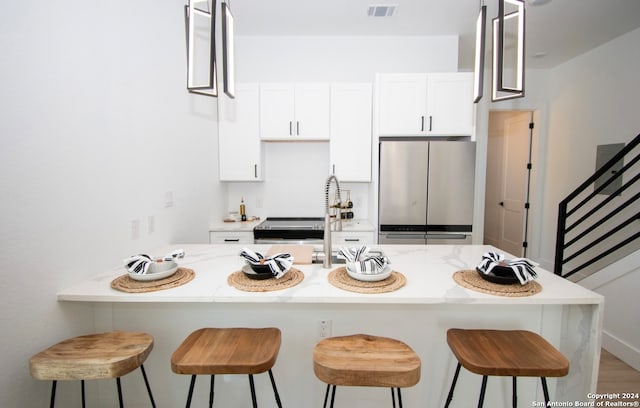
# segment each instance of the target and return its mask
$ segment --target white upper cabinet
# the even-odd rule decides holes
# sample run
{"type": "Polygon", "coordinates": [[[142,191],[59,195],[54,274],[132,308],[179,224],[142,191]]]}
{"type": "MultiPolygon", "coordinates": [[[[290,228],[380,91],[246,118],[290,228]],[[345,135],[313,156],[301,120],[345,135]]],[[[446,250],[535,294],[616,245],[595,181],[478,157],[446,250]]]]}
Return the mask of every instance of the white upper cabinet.
{"type": "Polygon", "coordinates": [[[473,135],[474,126],[473,121],[473,73],[431,73],[429,74],[382,74],[378,75],[379,97],[378,123],[380,136],[468,136],[473,135]]]}
{"type": "Polygon", "coordinates": [[[359,182],[371,182],[372,119],[372,85],[367,83],[346,83],[344,84],[332,84],[331,89],[331,116],[330,161],[330,173],[335,175],[340,181],[359,182]]]}
{"type": "Polygon", "coordinates": [[[473,73],[436,73],[427,75],[427,113],[429,120],[428,133],[438,135],[472,135],[474,127],[473,118],[473,73]]]}
{"type": "Polygon", "coordinates": [[[257,84],[236,84],[235,100],[224,97],[218,97],[219,103],[219,180],[224,181],[259,181],[263,179],[262,162],[262,151],[261,140],[259,136],[259,89],[257,84]]]}
{"type": "Polygon", "coordinates": [[[427,78],[426,74],[385,74],[379,76],[379,134],[395,136],[415,136],[424,135],[425,131],[426,99],[427,78]]]}
{"type": "Polygon", "coordinates": [[[330,85],[322,83],[294,84],[283,84],[265,83],[260,85],[260,137],[264,140],[328,140],[330,129],[330,85]]]}

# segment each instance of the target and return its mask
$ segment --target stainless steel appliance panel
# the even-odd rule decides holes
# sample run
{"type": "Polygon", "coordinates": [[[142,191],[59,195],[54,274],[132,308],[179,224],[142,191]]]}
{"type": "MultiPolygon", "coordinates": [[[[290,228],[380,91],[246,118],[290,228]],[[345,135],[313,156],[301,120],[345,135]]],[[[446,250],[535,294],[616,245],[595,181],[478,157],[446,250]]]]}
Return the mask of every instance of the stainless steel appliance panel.
{"type": "Polygon", "coordinates": [[[380,148],[379,213],[379,224],[426,225],[427,221],[426,201],[427,197],[428,151],[428,144],[424,142],[401,142],[382,142],[380,148]]]}
{"type": "Polygon", "coordinates": [[[442,226],[470,226],[473,222],[473,212],[475,169],[475,144],[468,142],[429,142],[428,207],[427,215],[428,231],[438,230],[442,226]]]}
{"type": "Polygon", "coordinates": [[[473,219],[473,210],[475,171],[475,143],[465,141],[381,140],[380,147],[379,209],[379,244],[470,244],[473,219]]]}

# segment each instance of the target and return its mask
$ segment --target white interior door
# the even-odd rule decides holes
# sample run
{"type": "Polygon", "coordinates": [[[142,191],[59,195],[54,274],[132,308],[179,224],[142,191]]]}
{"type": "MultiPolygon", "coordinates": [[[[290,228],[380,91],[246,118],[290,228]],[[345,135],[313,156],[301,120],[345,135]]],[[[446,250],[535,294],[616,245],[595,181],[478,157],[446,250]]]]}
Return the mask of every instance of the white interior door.
{"type": "Polygon", "coordinates": [[[526,240],[524,235],[526,218],[525,205],[529,180],[527,167],[530,151],[530,133],[529,124],[532,120],[531,112],[497,112],[491,114],[490,121],[488,166],[487,164],[487,186],[485,202],[485,242],[516,256],[523,256],[523,244],[526,240]]]}

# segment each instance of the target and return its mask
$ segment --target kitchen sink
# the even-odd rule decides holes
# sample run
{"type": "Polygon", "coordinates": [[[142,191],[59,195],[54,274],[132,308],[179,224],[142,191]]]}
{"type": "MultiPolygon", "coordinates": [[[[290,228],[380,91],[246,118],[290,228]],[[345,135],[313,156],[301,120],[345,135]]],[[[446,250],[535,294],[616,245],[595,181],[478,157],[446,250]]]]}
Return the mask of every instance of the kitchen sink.
{"type": "MultiPolygon", "coordinates": [[[[314,250],[312,257],[312,263],[315,264],[319,263],[323,263],[324,257],[325,257],[324,253],[320,250],[314,250]]],[[[331,260],[332,264],[346,264],[346,260],[338,257],[338,251],[333,251],[331,260]]],[[[368,254],[374,256],[382,256],[385,254],[380,250],[370,250],[368,254]]]]}

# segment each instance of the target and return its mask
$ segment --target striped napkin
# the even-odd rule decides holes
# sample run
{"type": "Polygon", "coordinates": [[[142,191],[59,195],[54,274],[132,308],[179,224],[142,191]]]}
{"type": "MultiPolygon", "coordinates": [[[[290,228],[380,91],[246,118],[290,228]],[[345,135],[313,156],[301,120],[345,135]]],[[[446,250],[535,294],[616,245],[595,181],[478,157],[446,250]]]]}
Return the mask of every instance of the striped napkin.
{"type": "Polygon", "coordinates": [[[476,267],[480,272],[486,275],[490,274],[493,269],[497,266],[507,267],[512,269],[514,274],[520,282],[523,285],[530,281],[536,280],[537,274],[533,268],[533,263],[527,259],[523,258],[515,258],[511,260],[504,260],[504,254],[493,252],[488,252],[483,255],[481,263],[476,267]]]}
{"type": "Polygon", "coordinates": [[[266,257],[261,253],[252,251],[247,248],[243,248],[240,254],[248,263],[255,265],[268,265],[274,277],[278,279],[285,275],[290,270],[294,260],[293,256],[288,253],[279,253],[266,257]]]}
{"type": "Polygon", "coordinates": [[[352,272],[363,274],[373,275],[378,274],[384,271],[390,262],[386,256],[377,256],[369,255],[370,248],[365,245],[355,248],[349,248],[341,247],[338,253],[338,257],[346,260],[347,264],[346,267],[352,272]]]}
{"type": "Polygon", "coordinates": [[[155,262],[160,260],[165,261],[174,261],[183,258],[185,254],[184,250],[180,249],[177,249],[159,259],[154,259],[150,256],[146,254],[139,254],[131,256],[124,260],[125,266],[128,272],[138,274],[146,274],[149,270],[150,266],[155,262]]]}

